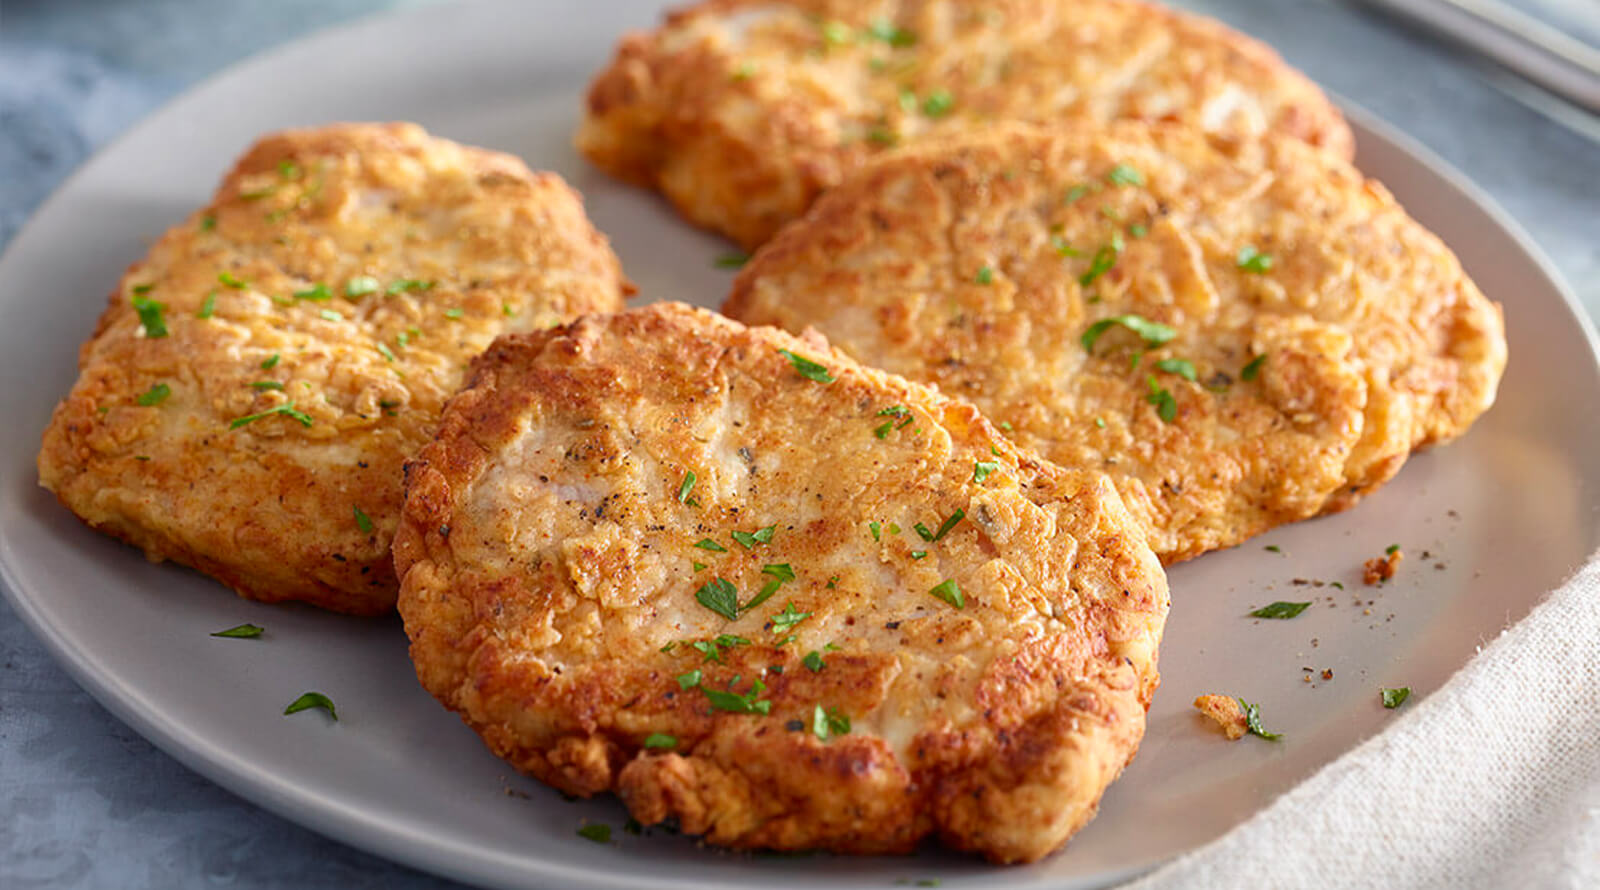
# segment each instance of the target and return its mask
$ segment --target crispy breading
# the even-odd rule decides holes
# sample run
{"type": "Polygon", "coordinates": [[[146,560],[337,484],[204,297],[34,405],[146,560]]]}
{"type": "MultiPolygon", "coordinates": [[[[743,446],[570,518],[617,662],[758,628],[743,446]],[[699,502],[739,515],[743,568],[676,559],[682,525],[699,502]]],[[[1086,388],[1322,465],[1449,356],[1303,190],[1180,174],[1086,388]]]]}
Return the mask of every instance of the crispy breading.
{"type": "Polygon", "coordinates": [[[1363,583],[1368,586],[1375,586],[1393,578],[1397,571],[1399,564],[1404,558],[1403,550],[1397,547],[1386,551],[1385,555],[1366,560],[1363,566],[1363,583]]]}
{"type": "Polygon", "coordinates": [[[611,63],[592,83],[576,145],[592,161],[619,178],[660,189],[692,222],[725,233],[751,250],[866,161],[895,145],[917,145],[929,137],[986,130],[1008,120],[1099,123],[1118,118],[1191,122],[1227,141],[1249,140],[1267,132],[1288,134],[1349,158],[1354,140],[1340,114],[1317,87],[1266,46],[1209,19],[1134,0],[1007,0],[978,4],[949,0],[710,0],[669,15],[660,29],[624,36],[611,63]]]}
{"type": "Polygon", "coordinates": [[[1393,476],[1413,449],[1457,436],[1492,403],[1507,356],[1501,313],[1468,279],[1451,251],[1408,216],[1383,187],[1329,154],[1277,137],[1223,151],[1189,128],[1123,122],[1101,131],[1012,127],[888,157],[829,195],[746,264],[723,311],[748,323],[817,329],[859,360],[971,400],[1020,443],[1065,466],[1105,468],[1165,562],[1232,545],[1280,524],[1346,508],[1393,476]]]}
{"type": "Polygon", "coordinates": [[[1203,694],[1194,699],[1193,706],[1205,716],[1215,722],[1228,740],[1238,740],[1248,732],[1248,719],[1237,697],[1215,694],[1203,694]]]}
{"type": "Polygon", "coordinates": [[[391,610],[398,588],[388,550],[401,507],[403,460],[432,435],[443,400],[462,382],[467,361],[501,332],[544,328],[587,312],[619,309],[625,285],[615,255],[584,216],[579,196],[552,174],[534,174],[511,156],[434,139],[412,124],[330,126],[266,136],[241,157],[208,206],[165,234],[123,277],[80,356],[80,377],[46,429],[38,462],[40,481],[91,526],[141,547],[152,560],[172,559],[211,574],[246,597],[269,601],[302,600],[342,612],[375,614],[391,610]]]}
{"type": "Polygon", "coordinates": [[[1137,749],[1152,691],[1168,595],[1161,569],[1103,474],[1061,469],[1007,443],[970,405],[853,362],[818,338],[800,339],[674,304],[659,304],[546,332],[500,338],[474,365],[469,385],[447,405],[438,437],[407,468],[407,503],[395,546],[402,612],[420,681],[516,767],[572,795],[617,791],[641,823],[674,819],[685,832],[731,847],[904,853],[929,833],[998,862],[1030,861],[1051,852],[1093,815],[1100,795],[1137,749]]]}

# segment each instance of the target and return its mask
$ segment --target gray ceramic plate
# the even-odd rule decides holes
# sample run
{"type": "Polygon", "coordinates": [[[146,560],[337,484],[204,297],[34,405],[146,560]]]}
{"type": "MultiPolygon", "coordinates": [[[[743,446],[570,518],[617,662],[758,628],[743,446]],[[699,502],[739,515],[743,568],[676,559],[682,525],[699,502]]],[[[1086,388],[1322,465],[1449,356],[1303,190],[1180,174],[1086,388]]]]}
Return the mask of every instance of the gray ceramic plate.
{"type": "Polygon", "coordinates": [[[1106,797],[1101,816],[1059,855],[1035,866],[998,870],[934,851],[900,859],[767,859],[721,854],[660,833],[597,846],[574,835],[582,818],[622,824],[624,812],[614,801],[571,803],[509,771],[416,685],[398,620],[364,621],[242,602],[200,574],[148,563],[132,550],[87,530],[35,485],[33,455],[52,406],[73,380],[75,355],[121,271],[155,236],[205,199],[234,156],[262,130],[342,119],[413,119],[440,135],[512,151],[575,182],[645,296],[717,305],[728,281],[711,263],[728,245],[682,224],[660,200],[601,178],[568,148],[584,85],[622,29],[655,21],[653,4],[570,2],[428,8],[323,33],[241,65],[152,115],[80,171],[32,220],[0,263],[0,374],[6,423],[0,430],[0,567],[15,608],[75,677],[114,713],[182,762],[260,805],[357,846],[463,880],[503,886],[685,888],[764,886],[884,887],[897,879],[939,877],[945,887],[1084,887],[1108,884],[1214,838],[1393,718],[1377,704],[1379,685],[1409,685],[1425,696],[1501,628],[1520,617],[1600,540],[1595,507],[1600,476],[1600,381],[1592,333],[1528,242],[1433,157],[1358,114],[1361,168],[1378,177],[1455,248],[1486,292],[1505,306],[1513,356],[1498,405],[1462,442],[1414,459],[1393,483],[1350,513],[1283,529],[1257,542],[1182,565],[1170,574],[1174,603],[1162,661],[1164,680],[1141,755],[1106,797]],[[1284,741],[1224,743],[1203,727],[1187,703],[1208,690],[1257,700],[1284,741]],[[1410,555],[1396,581],[1380,591],[1359,585],[1359,564],[1396,542],[1410,555]],[[1241,616],[1253,605],[1315,596],[1316,606],[1292,622],[1257,622],[1241,616]],[[332,695],[343,719],[332,725],[317,712],[283,718],[282,707],[308,688],[332,695]],[[246,620],[269,628],[261,641],[229,641],[207,635],[246,620]],[[1293,578],[1343,582],[1345,589],[1295,587],[1293,578]]]}

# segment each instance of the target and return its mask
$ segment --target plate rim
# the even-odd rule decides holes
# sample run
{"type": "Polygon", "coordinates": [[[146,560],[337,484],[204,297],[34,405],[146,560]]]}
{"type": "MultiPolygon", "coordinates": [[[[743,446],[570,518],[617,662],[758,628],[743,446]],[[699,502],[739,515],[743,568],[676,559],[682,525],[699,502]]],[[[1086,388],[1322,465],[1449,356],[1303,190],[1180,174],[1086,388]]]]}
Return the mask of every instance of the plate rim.
{"type": "MultiPolygon", "coordinates": [[[[0,593],[60,667],[103,708],[173,759],[231,793],[279,817],[356,848],[437,876],[478,884],[524,887],[529,879],[577,888],[695,886],[686,879],[592,872],[578,864],[552,860],[510,859],[491,850],[465,850],[390,817],[345,803],[335,796],[261,769],[210,742],[187,723],[161,717],[157,709],[142,706],[144,696],[69,642],[63,629],[50,622],[15,577],[7,539],[0,537],[0,593]]],[[[452,3],[373,12],[323,27],[246,56],[192,84],[155,106],[87,157],[29,215],[0,254],[0,282],[12,266],[26,262],[20,258],[34,234],[80,184],[134,140],[208,94],[226,92],[277,64],[279,57],[303,51],[306,44],[334,41],[358,31],[403,20],[418,21],[459,11],[452,3]]],[[[1600,378],[1600,332],[1569,282],[1524,227],[1489,194],[1424,143],[1351,100],[1323,87],[1358,134],[1369,133],[1425,168],[1456,195],[1478,209],[1529,259],[1577,326],[1588,353],[1590,372],[1600,378]]],[[[1148,864],[1103,872],[1097,879],[1116,884],[1149,871],[1170,860],[1158,860],[1148,864]]],[[[472,7],[515,6],[515,0],[473,0],[472,7]]]]}

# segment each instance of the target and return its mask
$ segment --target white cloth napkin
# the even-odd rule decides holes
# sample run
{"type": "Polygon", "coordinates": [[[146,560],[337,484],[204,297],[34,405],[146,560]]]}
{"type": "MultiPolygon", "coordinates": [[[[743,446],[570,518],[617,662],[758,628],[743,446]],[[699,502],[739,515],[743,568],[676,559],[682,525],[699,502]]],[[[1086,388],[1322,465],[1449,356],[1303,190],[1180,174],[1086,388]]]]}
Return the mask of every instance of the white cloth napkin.
{"type": "Polygon", "coordinates": [[[1420,702],[1414,700],[1391,727],[1332,763],[1221,838],[1125,886],[1125,890],[1217,888],[1450,888],[1600,888],[1600,558],[1599,554],[1520,623],[1500,634],[1442,687],[1420,702]]]}

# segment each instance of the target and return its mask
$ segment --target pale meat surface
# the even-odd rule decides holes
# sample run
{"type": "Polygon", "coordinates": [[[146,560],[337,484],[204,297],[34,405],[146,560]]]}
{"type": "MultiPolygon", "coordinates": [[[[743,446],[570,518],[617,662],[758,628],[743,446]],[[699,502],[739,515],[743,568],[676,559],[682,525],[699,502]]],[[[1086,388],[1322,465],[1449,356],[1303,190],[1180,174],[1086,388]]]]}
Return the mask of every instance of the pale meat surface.
{"type": "Polygon", "coordinates": [[[1501,313],[1468,279],[1451,251],[1407,215],[1383,187],[1331,155],[1281,137],[1224,150],[1186,128],[1126,122],[1101,131],[1014,126],[892,155],[826,196],[746,264],[724,309],[732,318],[799,331],[813,326],[856,359],[971,400],[1016,441],[1065,466],[1104,469],[1168,563],[1239,542],[1278,525],[1347,507],[1394,475],[1413,449],[1457,436],[1491,405],[1507,357],[1501,313]]]}
{"type": "Polygon", "coordinates": [[[388,551],[401,508],[403,460],[431,437],[444,399],[460,385],[468,361],[501,332],[546,328],[585,312],[618,310],[626,287],[614,254],[585,218],[579,196],[552,174],[533,174],[515,157],[432,138],[414,124],[350,125],[278,133],[261,139],[235,164],[209,205],[166,233],[123,277],[80,356],[80,378],[51,418],[37,463],[41,482],[91,526],[142,547],[149,557],[196,566],[251,599],[305,601],[343,612],[374,614],[392,609],[398,588],[388,551]]]}
{"type": "Polygon", "coordinates": [[[724,847],[905,853],[928,834],[999,862],[1031,861],[1057,848],[1092,816],[1102,792],[1135,753],[1157,677],[1156,651],[1168,604],[1161,567],[1103,474],[1061,469],[1009,444],[969,405],[853,362],[821,341],[745,327],[705,311],[659,303],[612,317],[587,317],[562,330],[501,338],[475,365],[468,386],[448,404],[438,437],[408,468],[407,506],[395,546],[403,615],[420,681],[517,768],[573,795],[615,791],[644,824],[673,819],[683,831],[724,847]],[[808,378],[780,349],[822,366],[808,378]]]}
{"type": "Polygon", "coordinates": [[[944,134],[984,131],[1005,121],[1101,123],[1118,118],[1188,122],[1227,142],[1247,141],[1269,132],[1300,138],[1348,159],[1354,143],[1342,116],[1317,87],[1265,45],[1205,18],[1134,0],[1007,0],[985,3],[926,0],[711,0],[669,15],[661,28],[624,36],[610,65],[592,83],[577,143],[584,155],[615,176],[659,189],[694,223],[716,230],[753,249],[806,209],[815,197],[880,152],[944,134]]]}

